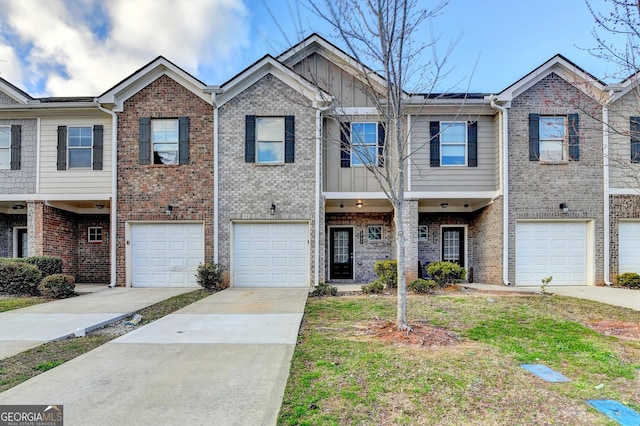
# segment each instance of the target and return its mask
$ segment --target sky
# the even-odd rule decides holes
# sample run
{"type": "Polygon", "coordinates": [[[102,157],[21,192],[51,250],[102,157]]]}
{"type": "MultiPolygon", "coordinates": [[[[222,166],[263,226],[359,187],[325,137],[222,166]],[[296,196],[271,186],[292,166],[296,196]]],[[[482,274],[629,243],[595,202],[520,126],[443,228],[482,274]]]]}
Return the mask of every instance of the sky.
{"type": "MultiPolygon", "coordinates": [[[[343,48],[327,23],[294,0],[0,0],[0,76],[35,97],[52,96],[98,96],[161,54],[208,85],[220,85],[268,53],[276,56],[311,33],[316,32],[343,48]]],[[[446,76],[437,87],[436,91],[498,93],[559,52],[591,74],[608,82],[613,82],[614,67],[594,57],[586,49],[596,46],[593,36],[594,20],[583,0],[450,0],[440,14],[424,24],[417,36],[417,40],[429,40],[432,35],[437,39],[437,55],[447,58],[446,76]],[[452,45],[452,54],[444,55],[452,45]]],[[[590,0],[600,10],[606,10],[604,0],[590,0]]],[[[441,2],[437,0],[416,0],[425,7],[441,2]]]]}

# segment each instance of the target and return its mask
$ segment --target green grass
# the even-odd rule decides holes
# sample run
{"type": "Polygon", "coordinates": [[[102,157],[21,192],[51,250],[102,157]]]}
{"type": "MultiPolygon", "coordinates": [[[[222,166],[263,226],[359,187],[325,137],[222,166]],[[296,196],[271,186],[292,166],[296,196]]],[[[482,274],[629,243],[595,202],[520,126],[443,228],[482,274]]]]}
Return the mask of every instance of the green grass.
{"type": "Polygon", "coordinates": [[[25,297],[0,297],[0,312],[3,312],[22,308],[43,303],[47,302],[47,300],[43,298],[25,297]]]}
{"type": "Polygon", "coordinates": [[[613,424],[584,403],[587,398],[616,399],[639,411],[640,397],[637,391],[640,385],[640,342],[604,336],[586,327],[587,322],[603,319],[640,322],[640,313],[587,301],[560,297],[459,294],[452,296],[422,296],[409,298],[409,319],[424,320],[457,333],[462,338],[458,345],[436,348],[413,348],[398,346],[379,341],[367,334],[367,324],[374,319],[395,321],[395,297],[361,297],[311,298],[308,303],[279,419],[281,425],[348,425],[375,424],[406,425],[427,424],[448,425],[471,424],[585,424],[602,425],[613,424]],[[520,363],[542,363],[570,377],[571,383],[547,384],[519,367],[520,363]]]}

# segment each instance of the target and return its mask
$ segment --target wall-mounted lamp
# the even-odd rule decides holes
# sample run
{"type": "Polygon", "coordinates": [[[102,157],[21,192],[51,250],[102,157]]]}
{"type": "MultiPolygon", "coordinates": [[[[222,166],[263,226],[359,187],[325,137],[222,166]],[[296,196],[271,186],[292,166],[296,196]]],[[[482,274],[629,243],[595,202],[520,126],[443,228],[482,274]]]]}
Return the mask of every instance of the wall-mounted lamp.
{"type": "Polygon", "coordinates": [[[99,204],[95,204],[95,206],[96,208],[102,210],[100,209],[104,209],[105,205],[100,203],[99,204]]]}
{"type": "Polygon", "coordinates": [[[445,202],[443,203],[442,203],[439,205],[443,208],[447,208],[449,204],[445,202]]]}
{"type": "Polygon", "coordinates": [[[565,203],[561,203],[559,206],[559,207],[562,211],[562,214],[568,214],[569,210],[569,206],[565,203]]]}
{"type": "Polygon", "coordinates": [[[275,215],[276,211],[276,206],[273,202],[270,208],[270,215],[275,215]]]}
{"type": "Polygon", "coordinates": [[[171,215],[173,211],[173,207],[172,205],[168,205],[166,208],[165,212],[167,216],[170,216],[171,215]]]}
{"type": "Polygon", "coordinates": [[[363,204],[363,202],[359,201],[357,202],[356,203],[356,207],[358,208],[362,208],[363,204]]]}
{"type": "Polygon", "coordinates": [[[344,208],[344,204],[341,203],[339,207],[342,209],[344,208]]]}
{"type": "Polygon", "coordinates": [[[11,207],[15,210],[22,210],[26,208],[26,206],[21,204],[16,204],[11,207]]]}

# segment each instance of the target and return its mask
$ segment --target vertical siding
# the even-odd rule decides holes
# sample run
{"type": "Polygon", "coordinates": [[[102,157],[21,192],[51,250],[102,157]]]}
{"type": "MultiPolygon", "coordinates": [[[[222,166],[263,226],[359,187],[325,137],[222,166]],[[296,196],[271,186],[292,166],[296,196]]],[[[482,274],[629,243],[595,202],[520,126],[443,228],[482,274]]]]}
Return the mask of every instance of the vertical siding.
{"type": "Polygon", "coordinates": [[[412,191],[495,191],[498,186],[498,155],[499,155],[495,116],[412,116],[412,147],[413,151],[411,161],[412,191]],[[430,139],[429,122],[434,121],[473,121],[478,120],[478,167],[452,166],[430,167],[430,139]]]}
{"type": "Polygon", "coordinates": [[[112,145],[112,132],[111,117],[101,112],[84,111],[80,112],[69,111],[64,115],[58,114],[41,119],[41,154],[40,177],[40,192],[45,193],[64,193],[71,194],[94,193],[111,193],[112,145]],[[57,156],[57,126],[92,126],[94,125],[103,125],[104,130],[103,147],[103,170],[79,169],[74,169],[59,171],[56,166],[57,156]]]}

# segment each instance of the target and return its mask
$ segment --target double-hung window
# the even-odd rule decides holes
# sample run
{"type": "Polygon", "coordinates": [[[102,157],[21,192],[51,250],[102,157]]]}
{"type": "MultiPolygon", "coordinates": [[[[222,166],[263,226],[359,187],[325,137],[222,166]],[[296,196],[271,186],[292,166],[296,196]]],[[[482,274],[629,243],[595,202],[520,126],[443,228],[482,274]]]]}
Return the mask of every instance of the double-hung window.
{"type": "Polygon", "coordinates": [[[440,164],[443,166],[465,166],[467,161],[466,157],[467,147],[467,122],[443,122],[440,122],[440,151],[441,155],[440,164]]]}
{"type": "Polygon", "coordinates": [[[92,162],[93,136],[93,131],[92,127],[76,127],[68,126],[68,139],[67,143],[68,151],[68,168],[92,168],[92,162]]]}
{"type": "Polygon", "coordinates": [[[262,164],[279,164],[284,163],[285,127],[284,117],[256,117],[256,141],[257,163],[262,164]]]}
{"type": "Polygon", "coordinates": [[[539,145],[540,161],[546,161],[555,162],[565,160],[565,156],[566,124],[566,116],[539,116],[539,145]]]}
{"type": "Polygon", "coordinates": [[[370,166],[378,164],[378,123],[374,122],[353,122],[350,129],[352,153],[351,158],[351,166],[370,166]]]}
{"type": "Polygon", "coordinates": [[[0,126],[0,169],[10,169],[11,163],[11,126],[0,126]]]}
{"type": "Polygon", "coordinates": [[[151,133],[153,148],[153,164],[179,164],[179,126],[178,119],[153,119],[151,122],[151,133]]]}
{"type": "Polygon", "coordinates": [[[531,113],[529,116],[529,161],[539,161],[553,164],[558,162],[563,163],[569,161],[579,161],[580,157],[579,115],[574,113],[565,115],[542,115],[531,113]]]}

